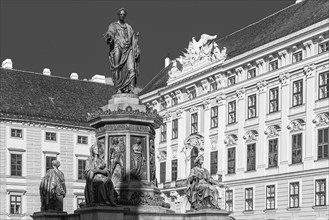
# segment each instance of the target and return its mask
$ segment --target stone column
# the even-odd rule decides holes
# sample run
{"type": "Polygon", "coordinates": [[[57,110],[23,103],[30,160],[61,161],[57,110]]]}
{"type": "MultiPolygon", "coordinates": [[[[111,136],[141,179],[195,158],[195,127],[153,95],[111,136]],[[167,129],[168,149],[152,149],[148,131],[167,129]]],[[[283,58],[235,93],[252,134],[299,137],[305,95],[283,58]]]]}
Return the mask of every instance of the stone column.
{"type": "Polygon", "coordinates": [[[242,173],[243,175],[245,170],[246,164],[246,151],[247,153],[246,147],[244,141],[242,137],[244,136],[244,128],[246,116],[245,103],[245,88],[241,88],[236,91],[236,94],[238,98],[238,100],[236,108],[238,128],[238,139],[236,149],[236,166],[237,168],[236,173],[241,176],[242,173]]]}
{"type": "MultiPolygon", "coordinates": [[[[226,99],[226,95],[223,93],[216,97],[216,102],[218,105],[218,113],[219,117],[218,124],[218,140],[217,144],[218,148],[218,161],[219,159],[218,168],[218,174],[221,174],[223,178],[224,178],[227,171],[224,169],[226,168],[225,161],[227,161],[227,151],[225,143],[224,145],[226,123],[227,113],[226,108],[227,110],[226,99]]],[[[225,181],[224,179],[222,180],[225,181]]]]}

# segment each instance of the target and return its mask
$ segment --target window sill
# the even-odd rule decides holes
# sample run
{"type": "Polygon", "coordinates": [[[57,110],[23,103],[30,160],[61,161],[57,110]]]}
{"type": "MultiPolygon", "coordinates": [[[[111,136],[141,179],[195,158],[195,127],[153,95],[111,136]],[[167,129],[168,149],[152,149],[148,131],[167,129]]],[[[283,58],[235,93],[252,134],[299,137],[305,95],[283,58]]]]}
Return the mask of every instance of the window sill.
{"type": "Polygon", "coordinates": [[[236,174],[237,173],[227,173],[226,176],[232,176],[236,174]]]}
{"type": "Polygon", "coordinates": [[[312,209],[319,210],[328,210],[329,209],[329,205],[324,205],[322,206],[313,206],[312,209]]]}
{"type": "Polygon", "coordinates": [[[258,116],[255,116],[253,117],[248,118],[244,121],[249,121],[258,119],[258,116]]]}
{"type": "Polygon", "coordinates": [[[264,209],[263,212],[268,213],[276,213],[277,209],[264,209]]]}
{"type": "Polygon", "coordinates": [[[27,177],[25,176],[18,176],[8,175],[5,177],[9,178],[22,179],[27,179],[27,177]]]}
{"type": "Polygon", "coordinates": [[[276,166],[271,166],[273,167],[269,167],[265,168],[265,170],[269,170],[278,169],[280,167],[276,166]]]}
{"type": "Polygon", "coordinates": [[[7,214],[8,217],[14,217],[16,218],[21,217],[19,218],[26,216],[23,214],[7,214]]]}
{"type": "Polygon", "coordinates": [[[297,162],[299,163],[295,163],[289,164],[289,168],[291,166],[293,166],[303,165],[303,162],[297,162]]]}
{"type": "Polygon", "coordinates": [[[287,208],[287,211],[301,211],[301,208],[299,207],[295,207],[291,208],[287,208]]]}
{"type": "Polygon", "coordinates": [[[313,161],[315,162],[328,161],[329,159],[329,158],[321,158],[319,159],[313,161]]]}
{"type": "Polygon", "coordinates": [[[290,109],[292,109],[305,106],[305,104],[303,103],[301,104],[295,105],[290,107],[290,109]]]}
{"type": "Polygon", "coordinates": [[[252,210],[248,211],[244,211],[241,213],[248,214],[254,214],[254,211],[252,210]]]}
{"type": "Polygon", "coordinates": [[[255,170],[249,170],[243,172],[245,173],[255,173],[256,172],[256,168],[255,170]]]}
{"type": "Polygon", "coordinates": [[[277,113],[277,114],[281,112],[281,110],[276,110],[278,111],[273,111],[268,113],[267,115],[272,115],[277,113]]]}

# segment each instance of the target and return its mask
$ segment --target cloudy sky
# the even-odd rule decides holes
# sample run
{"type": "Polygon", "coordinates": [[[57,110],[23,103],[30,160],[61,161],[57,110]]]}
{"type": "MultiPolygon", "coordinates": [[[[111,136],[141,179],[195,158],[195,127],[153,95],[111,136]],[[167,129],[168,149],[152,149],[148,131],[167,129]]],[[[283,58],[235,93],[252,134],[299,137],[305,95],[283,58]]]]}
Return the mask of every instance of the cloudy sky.
{"type": "Polygon", "coordinates": [[[194,35],[198,41],[201,34],[217,35],[217,39],[223,37],[295,3],[295,0],[214,0],[210,1],[186,0],[176,1],[172,0],[122,1],[100,0],[93,1],[81,0],[34,1],[30,0],[0,0],[0,12],[0,54],[1,62],[7,58],[13,59],[15,69],[37,72],[42,72],[43,68],[50,68],[52,75],[67,77],[73,72],[78,73],[80,79],[90,79],[94,74],[109,75],[108,48],[102,36],[110,23],[117,20],[117,10],[122,7],[126,8],[128,12],[126,22],[130,24],[136,32],[140,32],[139,43],[142,51],[141,64],[141,74],[138,80],[138,85],[144,87],[164,66],[164,59],[168,54],[173,59],[179,56],[194,35]]]}

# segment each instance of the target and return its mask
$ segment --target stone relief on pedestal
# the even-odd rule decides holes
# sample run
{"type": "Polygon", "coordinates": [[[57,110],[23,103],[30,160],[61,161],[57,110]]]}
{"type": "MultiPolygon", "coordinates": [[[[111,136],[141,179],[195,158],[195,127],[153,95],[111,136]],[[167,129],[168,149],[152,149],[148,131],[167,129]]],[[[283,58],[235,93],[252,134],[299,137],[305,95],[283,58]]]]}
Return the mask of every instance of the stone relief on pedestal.
{"type": "Polygon", "coordinates": [[[131,148],[131,169],[130,173],[131,179],[139,180],[146,179],[146,157],[145,146],[145,142],[144,138],[140,137],[130,137],[134,140],[130,143],[134,143],[133,144],[131,148]]]}
{"type": "Polygon", "coordinates": [[[150,151],[149,150],[150,166],[150,181],[153,185],[157,186],[156,176],[156,172],[155,155],[155,150],[154,141],[153,139],[149,139],[150,151]]]}
{"type": "Polygon", "coordinates": [[[109,152],[109,161],[112,177],[111,179],[114,185],[115,186],[116,186],[122,181],[125,179],[125,157],[126,141],[125,136],[116,136],[112,137],[109,137],[109,145],[110,143],[109,152]]]}
{"type": "Polygon", "coordinates": [[[42,179],[39,187],[41,200],[41,212],[62,212],[63,210],[63,200],[66,194],[66,189],[65,180],[63,172],[58,169],[61,163],[57,160],[53,160],[52,163],[52,168],[47,171],[45,175],[42,179]]]}

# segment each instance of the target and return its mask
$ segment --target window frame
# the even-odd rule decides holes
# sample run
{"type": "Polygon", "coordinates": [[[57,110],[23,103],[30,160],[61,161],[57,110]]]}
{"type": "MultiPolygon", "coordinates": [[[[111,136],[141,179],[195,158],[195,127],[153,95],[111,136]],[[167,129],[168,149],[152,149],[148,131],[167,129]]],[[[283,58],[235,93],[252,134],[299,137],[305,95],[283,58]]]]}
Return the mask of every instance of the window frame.
{"type": "Polygon", "coordinates": [[[327,204],[327,178],[318,178],[320,179],[315,179],[314,191],[315,195],[314,200],[314,205],[318,207],[319,206],[326,206],[327,204]],[[316,190],[318,189],[317,184],[318,181],[322,181],[324,182],[323,191],[320,189],[320,191],[316,190]],[[324,202],[323,203],[322,205],[320,201],[320,204],[317,203],[317,197],[318,195],[322,195],[322,199],[319,200],[324,202]]]}
{"type": "Polygon", "coordinates": [[[250,79],[256,77],[256,68],[252,68],[248,70],[247,73],[247,79],[250,79]]]}
{"type": "Polygon", "coordinates": [[[292,134],[291,137],[292,139],[291,142],[292,140],[291,144],[292,142],[291,149],[291,164],[295,164],[302,163],[303,161],[303,133],[295,133],[297,134],[292,134]],[[301,156],[299,161],[294,160],[294,152],[296,152],[295,154],[297,158],[297,155],[299,150],[300,150],[300,154],[301,156]],[[301,144],[297,143],[299,140],[297,140],[297,137],[300,136],[300,143],[301,144]],[[294,140],[295,136],[296,138],[296,144],[294,144],[294,140]],[[294,147],[294,145],[299,145],[299,147],[294,147]]]}
{"type": "Polygon", "coordinates": [[[160,127],[160,142],[162,143],[167,141],[167,124],[165,121],[160,127]]]}
{"type": "Polygon", "coordinates": [[[279,110],[279,87],[275,87],[270,89],[269,90],[269,113],[271,113],[278,112],[279,110]],[[274,110],[272,103],[275,103],[276,108],[274,110]],[[272,92],[273,91],[275,91],[273,96],[271,98],[272,92]]]}
{"type": "Polygon", "coordinates": [[[251,144],[247,144],[247,170],[245,171],[256,171],[256,143],[249,143],[251,144]],[[249,148],[253,148],[252,147],[254,148],[254,154],[252,155],[249,154],[249,148]],[[250,168],[249,163],[250,159],[252,161],[251,159],[253,159],[254,163],[253,162],[253,167],[250,168]]]}
{"type": "Polygon", "coordinates": [[[266,210],[274,210],[276,207],[276,185],[274,184],[270,185],[266,185],[266,210]],[[269,187],[271,187],[272,188],[273,186],[274,192],[270,193],[271,195],[272,196],[269,196],[268,191],[269,187]],[[270,206],[269,208],[268,203],[269,199],[273,199],[274,205],[273,203],[273,207],[272,208],[272,204],[270,201],[270,206]],[[273,193],[275,195],[272,195],[273,193]]]}
{"type": "Polygon", "coordinates": [[[232,124],[237,122],[236,117],[236,100],[235,100],[228,102],[228,107],[227,105],[228,111],[228,124],[232,124]],[[234,116],[234,120],[230,120],[230,116],[232,115],[234,116]],[[231,104],[233,104],[233,107],[230,111],[231,104]]]}
{"type": "Polygon", "coordinates": [[[13,128],[11,128],[10,133],[10,137],[13,138],[18,138],[23,139],[23,129],[13,128]],[[17,135],[17,132],[20,131],[20,135],[17,135]]]}
{"type": "Polygon", "coordinates": [[[178,137],[178,119],[173,119],[172,122],[172,139],[177,139],[178,137]]]}
{"type": "Polygon", "coordinates": [[[304,59],[303,56],[303,51],[301,50],[297,50],[299,51],[296,51],[292,53],[292,63],[296,63],[302,61],[304,59]],[[296,59],[297,58],[299,59],[296,59]]]}
{"type": "Polygon", "coordinates": [[[272,138],[274,139],[269,139],[268,142],[268,168],[278,167],[278,161],[279,153],[278,155],[279,143],[279,139],[277,138],[272,138]],[[270,165],[270,158],[273,154],[274,155],[273,158],[274,158],[273,161],[274,161],[276,157],[276,164],[270,165]],[[276,141],[276,151],[274,152],[273,148],[273,144],[270,143],[274,141],[276,141]],[[272,153],[270,150],[270,146],[272,146],[272,153]]]}
{"type": "Polygon", "coordinates": [[[326,42],[322,42],[318,44],[318,54],[324,53],[328,51],[329,51],[329,41],[324,41],[326,42]],[[321,50],[321,48],[322,44],[323,46],[324,44],[326,49],[325,50],[321,50]]]}
{"type": "Polygon", "coordinates": [[[255,94],[253,94],[248,96],[248,103],[247,101],[248,109],[247,107],[248,113],[248,119],[256,118],[257,116],[257,95],[255,94]],[[254,114],[252,116],[251,112],[252,108],[254,110],[254,114]]]}
{"type": "Polygon", "coordinates": [[[225,192],[225,207],[226,211],[231,212],[233,212],[234,203],[233,205],[234,198],[233,189],[227,189],[225,192]],[[228,205],[226,204],[231,204],[230,209],[228,209],[228,205]],[[229,200],[228,198],[229,196],[229,200]]]}
{"type": "Polygon", "coordinates": [[[56,142],[57,140],[57,133],[55,132],[46,131],[45,134],[45,141],[47,141],[56,142]]]}
{"type": "Polygon", "coordinates": [[[300,80],[297,80],[293,82],[292,95],[292,107],[296,107],[297,106],[303,105],[304,101],[303,103],[303,89],[304,91],[303,79],[298,79],[300,80]],[[298,102],[295,103],[295,97],[297,97],[300,96],[300,103],[298,102]],[[297,92],[296,90],[295,92],[295,86],[299,86],[296,88],[297,92]],[[300,86],[297,85],[297,83],[300,83],[300,86]]]}
{"type": "Polygon", "coordinates": [[[236,172],[236,148],[234,147],[229,147],[231,148],[227,148],[227,174],[235,174],[236,172]],[[233,171],[230,171],[230,162],[234,162],[232,163],[233,165],[233,171]],[[229,156],[231,153],[231,157],[229,157],[229,156]],[[232,151],[230,154],[229,151],[232,151]],[[233,151],[233,154],[232,153],[233,151]],[[233,155],[233,158],[232,156],[233,155]]]}
{"type": "Polygon", "coordinates": [[[210,175],[216,175],[218,171],[218,152],[217,150],[215,151],[211,151],[210,154],[210,175]],[[216,158],[214,162],[214,157],[216,158]]]}
{"type": "Polygon", "coordinates": [[[171,162],[172,167],[170,168],[172,168],[171,171],[172,171],[171,174],[171,181],[176,181],[178,176],[178,161],[177,159],[173,159],[171,162]]]}
{"type": "Polygon", "coordinates": [[[236,84],[236,76],[234,75],[230,76],[229,76],[227,80],[227,85],[230,86],[231,86],[236,84]]]}
{"type": "Polygon", "coordinates": [[[164,162],[160,162],[160,176],[159,174],[160,178],[160,183],[165,183],[166,179],[166,161],[162,161],[164,162]]]}
{"type": "Polygon", "coordinates": [[[325,127],[317,129],[318,136],[317,137],[317,160],[329,159],[329,127],[325,127]],[[322,132],[323,130],[322,139],[320,144],[320,131],[322,132]],[[322,147],[321,153],[322,151],[322,157],[319,157],[320,147],[322,147]],[[325,140],[325,135],[327,129],[327,142],[324,142],[325,140]],[[328,157],[325,157],[325,150],[326,148],[327,156],[328,157]]]}
{"type": "Polygon", "coordinates": [[[198,112],[195,112],[191,114],[191,134],[199,133],[198,132],[198,112]]]}
{"type": "Polygon", "coordinates": [[[216,128],[218,128],[218,106],[213,106],[212,108],[211,106],[210,112],[211,120],[210,118],[210,123],[211,129],[216,128]]]}
{"type": "Polygon", "coordinates": [[[81,135],[77,135],[77,144],[88,144],[88,136],[81,135]],[[85,138],[85,142],[83,141],[85,138]]]}
{"type": "Polygon", "coordinates": [[[252,187],[248,187],[244,188],[245,207],[245,211],[254,211],[254,203],[253,205],[254,199],[254,188],[252,187]],[[248,205],[251,204],[251,208],[250,210],[248,206],[248,210],[247,207],[247,202],[248,204],[248,205]],[[251,198],[249,198],[250,194],[250,191],[248,190],[251,190],[251,198]],[[247,189],[248,191],[248,199],[247,196],[247,189]]]}
{"type": "Polygon", "coordinates": [[[276,70],[279,68],[279,63],[277,59],[276,60],[270,61],[269,64],[269,72],[276,70]]]}
{"type": "Polygon", "coordinates": [[[21,215],[23,214],[23,210],[21,209],[23,209],[22,204],[23,197],[22,195],[14,194],[10,194],[9,197],[9,214],[12,215],[21,215]],[[19,206],[20,204],[19,208],[19,212],[18,213],[14,212],[12,212],[12,201],[13,203],[12,198],[14,197],[16,198],[14,202],[15,202],[14,208],[15,207],[17,206],[17,199],[19,196],[20,200],[19,202],[18,200],[19,206]]]}
{"type": "Polygon", "coordinates": [[[57,160],[57,154],[56,156],[52,155],[46,155],[45,158],[45,173],[50,169],[52,169],[52,162],[53,160],[57,160]],[[56,158],[51,160],[50,161],[50,162],[49,161],[47,158],[56,158]],[[49,166],[48,166],[47,167],[47,163],[49,163],[51,163],[49,164],[48,165],[51,165],[49,166]]]}
{"type": "MultiPolygon", "coordinates": [[[[10,152],[10,176],[21,177],[23,176],[23,155],[22,153],[10,152]],[[21,172],[17,174],[18,170],[17,170],[16,171],[14,175],[13,168],[13,163],[12,156],[15,155],[16,155],[16,162],[17,160],[17,156],[21,157],[20,158],[20,168],[21,166],[20,171],[21,172]]],[[[19,167],[19,164],[15,163],[17,164],[15,164],[16,168],[16,170],[18,165],[19,167]]]]}
{"type": "Polygon", "coordinates": [[[289,208],[299,208],[300,206],[300,191],[301,193],[299,181],[293,181],[295,182],[290,182],[289,185],[289,208]],[[298,187],[298,191],[296,195],[295,189],[294,187],[294,192],[292,195],[292,190],[291,188],[293,184],[297,184],[298,187]],[[296,207],[295,205],[295,200],[294,202],[294,206],[292,206],[292,202],[291,199],[294,195],[295,198],[296,196],[298,201],[296,202],[298,203],[296,207]]]}
{"type": "Polygon", "coordinates": [[[214,81],[210,83],[210,92],[215,91],[218,89],[218,86],[216,81],[214,81]]]}
{"type": "Polygon", "coordinates": [[[77,159],[77,179],[80,180],[84,180],[86,179],[84,173],[84,172],[86,165],[86,160],[84,159],[77,159]],[[80,162],[82,162],[82,166],[80,166],[80,162]],[[79,169],[82,168],[81,170],[79,169]]]}
{"type": "Polygon", "coordinates": [[[325,72],[319,73],[319,77],[318,92],[318,100],[320,100],[324,99],[329,98],[329,71],[327,71],[325,72]],[[327,75],[326,78],[326,83],[321,85],[321,75],[327,75]],[[322,87],[326,88],[326,93],[325,93],[326,95],[322,97],[321,96],[321,88],[324,88],[322,87]]]}

